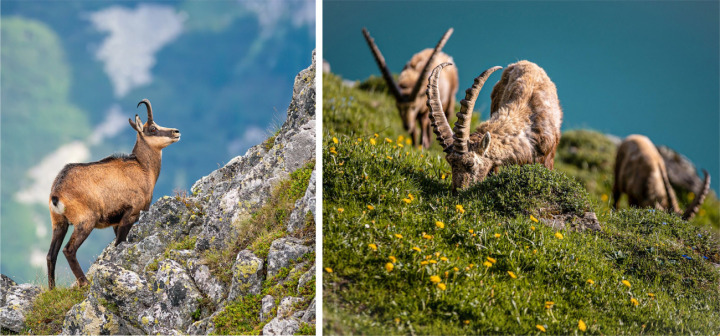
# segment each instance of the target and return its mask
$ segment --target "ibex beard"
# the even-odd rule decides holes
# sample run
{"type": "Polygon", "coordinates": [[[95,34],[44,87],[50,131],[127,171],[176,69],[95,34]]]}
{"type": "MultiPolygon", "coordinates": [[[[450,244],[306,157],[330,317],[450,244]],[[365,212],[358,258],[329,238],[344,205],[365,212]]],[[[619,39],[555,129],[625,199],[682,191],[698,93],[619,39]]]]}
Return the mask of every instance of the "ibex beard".
{"type": "Polygon", "coordinates": [[[74,226],[73,232],[63,252],[80,287],[88,284],[87,280],[76,257],[77,250],[95,227],[100,229],[112,226],[116,234],[115,246],[125,241],[132,226],[138,219],[141,210],[147,211],[152,200],[153,190],[161,169],[162,149],[180,140],[180,130],[162,127],[154,123],[152,109],[149,100],[144,99],[137,105],[146,104],[148,120],[143,124],[137,114],[134,121],[129,119],[129,124],[137,133],[135,145],[130,155],[114,155],[96,162],[68,164],[62,169],[53,182],[49,199],[49,206],[53,232],[49,251],[47,256],[48,278],[48,285],[51,290],[55,287],[55,266],[60,247],[70,225],[74,226]]]}

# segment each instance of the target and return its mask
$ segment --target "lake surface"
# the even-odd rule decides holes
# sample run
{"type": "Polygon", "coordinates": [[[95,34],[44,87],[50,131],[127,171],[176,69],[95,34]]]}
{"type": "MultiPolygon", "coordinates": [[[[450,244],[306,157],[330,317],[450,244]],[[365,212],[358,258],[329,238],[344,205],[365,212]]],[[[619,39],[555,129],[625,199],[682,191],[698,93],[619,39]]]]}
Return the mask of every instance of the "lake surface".
{"type": "MultiPolygon", "coordinates": [[[[351,80],[361,80],[379,72],[361,32],[362,27],[367,27],[382,52],[391,71],[397,73],[416,51],[433,47],[448,28],[453,27],[455,31],[443,50],[453,57],[460,74],[459,100],[481,71],[496,65],[504,66],[525,58],[542,66],[556,85],[564,113],[563,130],[587,128],[624,137],[630,134],[644,134],[657,144],[664,144],[687,156],[699,169],[706,168],[713,177],[712,188],[717,191],[720,181],[720,112],[718,6],[717,1],[667,2],[484,2],[324,1],[323,6],[323,53],[333,72],[351,80]]],[[[491,86],[486,85],[475,107],[489,106],[491,86]]],[[[488,84],[494,85],[500,77],[499,72],[491,76],[488,84]]],[[[488,108],[482,110],[482,119],[488,119],[488,108]]]]}

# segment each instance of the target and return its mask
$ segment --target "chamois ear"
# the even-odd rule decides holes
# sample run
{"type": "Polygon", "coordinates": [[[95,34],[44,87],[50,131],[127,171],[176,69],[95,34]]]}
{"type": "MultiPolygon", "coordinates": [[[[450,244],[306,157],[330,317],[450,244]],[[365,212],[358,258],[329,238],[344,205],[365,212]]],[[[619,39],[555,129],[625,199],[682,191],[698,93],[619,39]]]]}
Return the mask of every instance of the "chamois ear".
{"type": "Polygon", "coordinates": [[[481,140],[479,148],[479,152],[484,156],[487,152],[488,151],[491,139],[491,136],[489,132],[486,132],[481,140]]]}
{"type": "Polygon", "coordinates": [[[140,119],[138,115],[136,113],[135,122],[134,122],[130,119],[128,120],[131,127],[137,131],[137,132],[142,133],[143,131],[143,124],[140,119]]]}

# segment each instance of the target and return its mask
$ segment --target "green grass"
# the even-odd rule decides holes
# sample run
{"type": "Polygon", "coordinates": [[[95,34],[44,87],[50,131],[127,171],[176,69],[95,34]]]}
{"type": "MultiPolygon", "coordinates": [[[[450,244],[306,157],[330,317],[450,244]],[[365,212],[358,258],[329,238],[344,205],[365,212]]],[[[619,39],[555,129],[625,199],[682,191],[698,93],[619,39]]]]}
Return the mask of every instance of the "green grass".
{"type": "Polygon", "coordinates": [[[88,287],[79,287],[63,288],[57,287],[51,291],[46,290],[39,295],[34,302],[31,309],[26,315],[26,328],[23,333],[39,335],[45,335],[58,334],[61,332],[66,313],[75,305],[83,301],[88,287]]]}
{"type": "MultiPolygon", "coordinates": [[[[323,120],[327,130],[323,151],[324,313],[326,334],[540,334],[539,325],[550,334],[577,334],[580,319],[587,325],[587,332],[598,334],[715,334],[720,328],[720,275],[711,262],[720,263],[717,232],[679,220],[678,216],[652,210],[622,208],[612,212],[607,199],[612,182],[611,164],[616,150],[594,132],[578,131],[569,134],[559,150],[554,172],[537,165],[508,167],[468,190],[457,194],[450,193],[450,168],[435,146],[428,151],[399,146],[397,138],[404,134],[397,121],[374,115],[380,110],[391,110],[394,103],[382,94],[337,86],[339,78],[326,75],[323,120]],[[534,220],[558,213],[579,213],[589,210],[596,212],[603,231],[597,232],[556,231],[534,220]],[[571,153],[569,147],[583,147],[571,153]]],[[[708,210],[698,218],[708,218],[708,210]]]]}

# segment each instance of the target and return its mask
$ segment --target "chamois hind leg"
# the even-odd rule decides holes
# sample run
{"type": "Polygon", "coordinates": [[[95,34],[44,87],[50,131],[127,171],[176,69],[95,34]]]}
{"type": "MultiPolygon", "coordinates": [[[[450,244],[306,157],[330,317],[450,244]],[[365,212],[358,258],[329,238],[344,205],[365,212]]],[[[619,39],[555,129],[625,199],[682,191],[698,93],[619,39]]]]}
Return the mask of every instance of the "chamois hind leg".
{"type": "Polygon", "coordinates": [[[138,220],[139,216],[139,209],[137,212],[131,209],[126,212],[123,216],[117,229],[115,246],[119,245],[122,242],[126,241],[127,236],[130,230],[134,223],[138,220]]]}
{"type": "Polygon", "coordinates": [[[51,211],[51,218],[53,233],[49,251],[47,257],[48,285],[49,289],[51,290],[55,288],[55,269],[57,258],[59,252],[64,238],[68,229],[69,223],[66,217],[51,211]]]}
{"type": "Polygon", "coordinates": [[[82,221],[74,224],[74,230],[67,244],[63,250],[64,253],[72,271],[76,278],[79,286],[84,286],[88,284],[88,282],[76,257],[77,250],[91,233],[96,223],[96,218],[82,221]]]}

